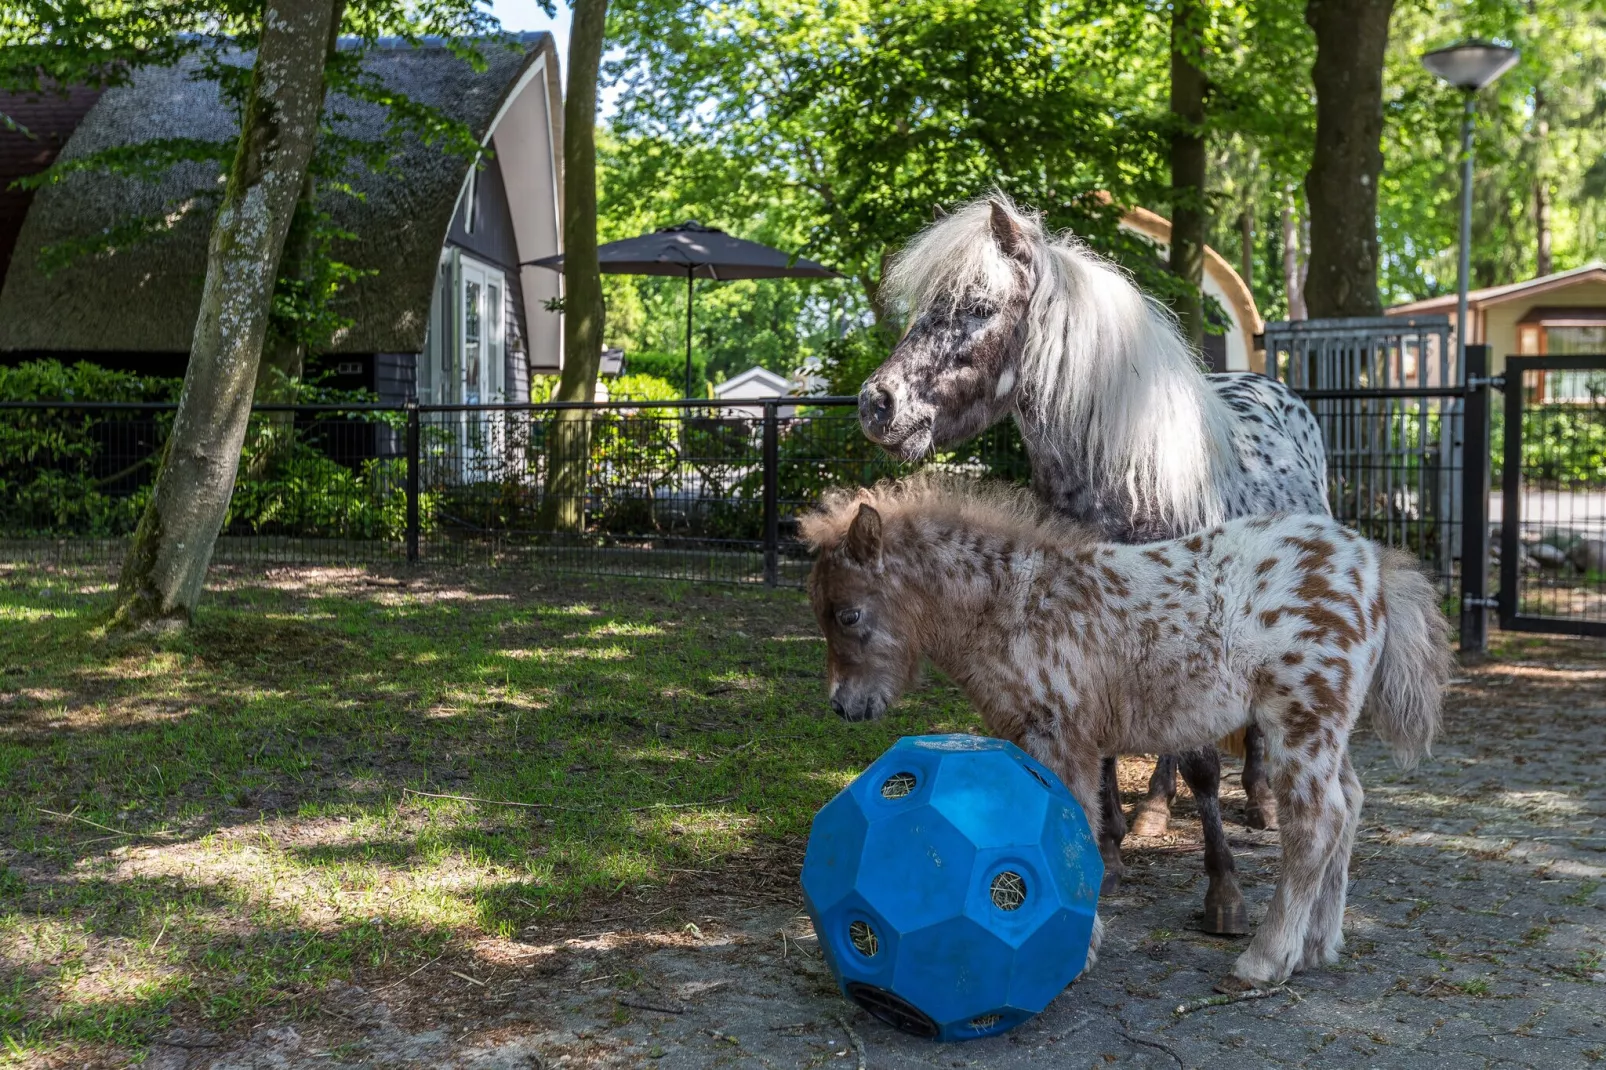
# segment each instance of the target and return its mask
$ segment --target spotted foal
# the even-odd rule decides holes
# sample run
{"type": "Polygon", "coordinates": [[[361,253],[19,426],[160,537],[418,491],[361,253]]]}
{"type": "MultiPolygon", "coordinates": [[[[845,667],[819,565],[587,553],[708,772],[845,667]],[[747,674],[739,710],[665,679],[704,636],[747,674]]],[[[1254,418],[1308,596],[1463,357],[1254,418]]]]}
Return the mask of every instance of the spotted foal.
{"type": "Polygon", "coordinates": [[[965,689],[992,734],[1012,740],[1056,770],[1096,825],[1100,758],[1111,753],[1186,752],[1255,722],[1262,728],[1281,821],[1282,869],[1268,914],[1232,971],[1242,983],[1278,983],[1299,969],[1334,961],[1341,946],[1348,865],[1363,798],[1348,752],[1349,737],[1365,704],[1376,729],[1404,765],[1426,752],[1436,730],[1450,659],[1446,624],[1433,586],[1407,557],[1380,548],[1327,517],[1295,516],[1233,520],[1178,540],[1134,546],[1101,542],[1088,530],[1045,516],[1029,496],[1010,488],[967,486],[927,478],[832,496],[803,525],[817,555],[808,590],[827,642],[830,698],[835,711],[851,722],[878,717],[898,698],[927,657],[965,689]]]}

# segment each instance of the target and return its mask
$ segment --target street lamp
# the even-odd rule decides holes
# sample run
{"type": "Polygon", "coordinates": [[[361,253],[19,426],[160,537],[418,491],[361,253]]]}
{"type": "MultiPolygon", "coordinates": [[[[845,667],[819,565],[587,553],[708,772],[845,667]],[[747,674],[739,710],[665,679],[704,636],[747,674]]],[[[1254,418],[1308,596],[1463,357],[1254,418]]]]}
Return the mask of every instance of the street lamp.
{"type": "Polygon", "coordinates": [[[1472,204],[1474,105],[1476,92],[1487,86],[1517,63],[1521,53],[1514,48],[1476,40],[1471,40],[1427,53],[1420,58],[1426,69],[1449,84],[1463,90],[1465,99],[1462,136],[1463,178],[1459,249],[1456,364],[1459,374],[1464,375],[1470,265],[1470,239],[1472,204]]]}

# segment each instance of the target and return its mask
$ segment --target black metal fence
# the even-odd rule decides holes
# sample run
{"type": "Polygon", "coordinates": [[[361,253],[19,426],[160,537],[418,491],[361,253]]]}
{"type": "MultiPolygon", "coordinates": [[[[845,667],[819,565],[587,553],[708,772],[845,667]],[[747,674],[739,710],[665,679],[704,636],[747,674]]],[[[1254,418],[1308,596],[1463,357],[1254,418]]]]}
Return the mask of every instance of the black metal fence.
{"type": "MultiPolygon", "coordinates": [[[[621,402],[598,405],[368,406],[263,407],[254,411],[216,560],[258,564],[339,564],[410,560],[456,563],[513,559],[584,572],[794,585],[801,582],[808,566],[795,534],[797,517],[830,485],[866,484],[905,471],[859,433],[854,398],[725,401],[621,402]],[[581,474],[570,484],[552,478],[558,468],[581,474]]],[[[0,556],[77,561],[113,560],[120,555],[148,496],[175,407],[161,404],[0,403],[0,556]]],[[[1013,427],[1001,427],[927,463],[1024,480],[1030,469],[1013,427]]]]}
{"type": "Polygon", "coordinates": [[[1606,355],[1556,355],[1508,357],[1503,383],[1502,492],[1495,509],[1500,584],[1498,601],[1502,626],[1516,630],[1606,635],[1606,355]]]}
{"type": "MultiPolygon", "coordinates": [[[[415,560],[450,563],[512,561],[569,571],[797,585],[807,569],[795,522],[827,486],[865,484],[906,471],[862,436],[852,398],[551,405],[263,407],[254,412],[216,560],[258,564],[342,564],[415,560]]],[[[1333,513],[1368,536],[1416,554],[1438,578],[1448,606],[1461,612],[1464,645],[1481,648],[1486,610],[1498,607],[1506,627],[1606,634],[1606,356],[1510,357],[1504,379],[1488,377],[1486,348],[1468,346],[1464,381],[1446,385],[1421,372],[1443,348],[1434,335],[1427,343],[1391,341],[1378,368],[1410,367],[1423,385],[1407,386],[1378,371],[1379,386],[1298,389],[1319,419],[1326,443],[1333,513]],[[1499,594],[1488,594],[1497,564],[1499,594]]],[[[117,560],[139,520],[175,410],[171,404],[0,402],[0,559],[117,560]]],[[[1024,482],[1029,464],[1013,426],[1006,424],[926,463],[1024,482]]]]}

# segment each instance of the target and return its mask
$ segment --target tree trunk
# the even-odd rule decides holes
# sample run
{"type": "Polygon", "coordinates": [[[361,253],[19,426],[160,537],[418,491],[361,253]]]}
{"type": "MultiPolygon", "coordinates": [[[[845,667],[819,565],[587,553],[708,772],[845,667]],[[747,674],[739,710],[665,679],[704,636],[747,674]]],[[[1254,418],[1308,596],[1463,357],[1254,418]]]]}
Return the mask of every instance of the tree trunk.
{"type": "Polygon", "coordinates": [[[1205,233],[1204,191],[1206,178],[1206,160],[1204,131],[1206,80],[1199,67],[1203,14],[1198,0],[1172,0],[1170,68],[1171,77],[1170,100],[1173,128],[1170,147],[1172,190],[1172,211],[1169,267],[1187,286],[1175,309],[1184,335],[1196,350],[1202,347],[1205,330],[1202,296],[1203,256],[1205,233]]]}
{"type": "Polygon", "coordinates": [[[1238,216],[1238,227],[1240,235],[1240,275],[1246,287],[1252,290],[1253,284],[1253,251],[1254,229],[1253,216],[1247,204],[1238,216]]]}
{"type": "MultiPolygon", "coordinates": [[[[607,0],[575,0],[568,53],[568,79],[564,119],[564,364],[554,401],[592,402],[600,363],[605,313],[598,260],[595,131],[597,84],[603,46],[607,0]]],[[[559,410],[554,416],[548,442],[548,479],[538,525],[548,531],[577,531],[583,526],[583,508],[589,457],[589,414],[585,409],[559,410]]]]}
{"type": "Polygon", "coordinates": [[[283,247],[318,134],[326,53],[335,0],[265,0],[260,41],[237,148],[210,240],[206,278],[182,393],[152,494],[123,565],[114,626],[127,627],[188,622],[201,593],[207,568],[232,495],[283,247]]]}
{"type": "Polygon", "coordinates": [[[1534,198],[1536,237],[1536,277],[1542,277],[1553,273],[1551,210],[1550,186],[1551,182],[1551,162],[1548,121],[1545,96],[1541,88],[1534,92],[1535,138],[1536,144],[1534,198]]]}
{"type": "Polygon", "coordinates": [[[1289,320],[1303,320],[1308,317],[1303,293],[1305,274],[1305,267],[1301,262],[1300,228],[1295,217],[1293,196],[1289,195],[1285,199],[1281,215],[1284,288],[1287,302],[1289,320]]]}
{"type": "MultiPolygon", "coordinates": [[[[328,257],[327,248],[319,249],[316,180],[309,166],[287,233],[276,288],[288,279],[299,287],[298,302],[304,312],[324,296],[310,293],[317,284],[320,258],[328,257]]],[[[307,348],[300,324],[270,320],[252,396],[256,405],[290,404],[297,399],[305,371],[307,348]]],[[[265,476],[289,451],[295,436],[295,412],[285,411],[258,414],[252,440],[248,475],[257,478],[265,476]]],[[[335,59],[346,0],[335,0],[326,45],[326,64],[335,59]]],[[[327,79],[320,78],[320,117],[327,94],[327,79]]]]}
{"type": "Polygon", "coordinates": [[[1317,98],[1317,120],[1314,153],[1305,183],[1311,233],[1307,254],[1308,278],[1304,298],[1312,318],[1378,316],[1382,310],[1378,289],[1377,187],[1382,165],[1381,139],[1383,127],[1382,74],[1393,0],[1307,0],[1305,17],[1315,34],[1317,49],[1312,75],[1317,98]]]}

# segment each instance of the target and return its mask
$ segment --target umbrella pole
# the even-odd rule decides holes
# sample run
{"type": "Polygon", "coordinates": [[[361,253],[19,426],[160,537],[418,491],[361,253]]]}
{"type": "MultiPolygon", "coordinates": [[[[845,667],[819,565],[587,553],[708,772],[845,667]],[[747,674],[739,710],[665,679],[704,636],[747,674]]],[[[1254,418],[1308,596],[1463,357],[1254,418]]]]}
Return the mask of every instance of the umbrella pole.
{"type": "Polygon", "coordinates": [[[691,398],[692,368],[692,339],[693,317],[694,276],[689,269],[688,275],[686,334],[685,394],[687,398],[691,398]]]}

